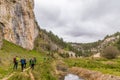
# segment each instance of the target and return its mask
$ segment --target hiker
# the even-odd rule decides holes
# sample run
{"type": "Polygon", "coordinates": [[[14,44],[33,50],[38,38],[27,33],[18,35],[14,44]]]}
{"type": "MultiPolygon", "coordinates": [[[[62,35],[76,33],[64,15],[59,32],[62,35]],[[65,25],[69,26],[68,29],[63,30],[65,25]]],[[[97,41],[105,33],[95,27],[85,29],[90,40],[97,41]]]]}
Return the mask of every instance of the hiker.
{"type": "Polygon", "coordinates": [[[26,63],[27,65],[26,59],[24,59],[25,63],[24,64],[24,68],[26,68],[26,63]]]}
{"type": "Polygon", "coordinates": [[[23,71],[25,63],[25,59],[24,58],[20,60],[21,64],[21,70],[23,71]]]}
{"type": "Polygon", "coordinates": [[[29,61],[31,69],[33,70],[35,65],[35,59],[33,58],[34,59],[30,59],[30,61],[29,61]]]}
{"type": "Polygon", "coordinates": [[[34,57],[34,61],[35,65],[37,61],[36,58],[37,57],[34,57]]]}
{"type": "Polygon", "coordinates": [[[17,70],[18,66],[18,62],[19,60],[18,56],[14,57],[13,59],[14,67],[12,68],[17,70]]]}

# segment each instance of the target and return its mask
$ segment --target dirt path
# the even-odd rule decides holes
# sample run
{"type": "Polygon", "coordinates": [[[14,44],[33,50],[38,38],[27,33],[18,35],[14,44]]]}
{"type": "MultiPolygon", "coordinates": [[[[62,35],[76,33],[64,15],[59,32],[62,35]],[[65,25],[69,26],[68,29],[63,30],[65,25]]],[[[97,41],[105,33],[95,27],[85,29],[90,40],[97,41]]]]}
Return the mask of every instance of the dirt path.
{"type": "MultiPolygon", "coordinates": [[[[1,80],[7,80],[13,76],[14,75],[16,75],[14,74],[18,72],[14,72],[12,73],[9,75],[8,75],[2,79],[0,79],[1,80]]],[[[31,68],[26,68],[28,69],[24,69],[23,72],[27,71],[31,68]]],[[[32,80],[33,80],[33,79],[32,78],[32,80]]]]}
{"type": "Polygon", "coordinates": [[[31,80],[35,80],[34,76],[33,75],[31,70],[29,70],[29,73],[31,80]]]}
{"type": "Polygon", "coordinates": [[[15,74],[17,72],[14,72],[9,75],[3,78],[2,80],[7,80],[15,74]]]}

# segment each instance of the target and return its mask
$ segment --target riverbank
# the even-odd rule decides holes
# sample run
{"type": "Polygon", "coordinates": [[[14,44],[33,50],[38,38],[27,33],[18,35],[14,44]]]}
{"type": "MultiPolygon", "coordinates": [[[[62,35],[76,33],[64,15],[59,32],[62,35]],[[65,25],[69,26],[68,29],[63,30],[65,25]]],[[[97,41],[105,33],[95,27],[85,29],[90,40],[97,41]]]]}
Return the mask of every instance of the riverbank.
{"type": "Polygon", "coordinates": [[[118,76],[120,76],[120,58],[110,60],[108,59],[101,58],[97,59],[85,58],[78,59],[68,58],[69,59],[64,59],[65,64],[69,66],[70,68],[74,67],[78,67],[90,70],[95,71],[96,71],[100,72],[104,74],[108,74],[118,76]]]}
{"type": "Polygon", "coordinates": [[[74,74],[79,76],[80,77],[84,78],[82,79],[93,80],[120,80],[120,65],[119,67],[120,63],[120,58],[110,60],[108,59],[101,58],[97,59],[84,58],[78,59],[70,58],[68,59],[64,59],[65,65],[68,65],[69,67],[68,73],[74,74]]]}
{"type": "Polygon", "coordinates": [[[74,74],[85,80],[120,80],[120,78],[118,70],[119,67],[118,66],[119,59],[113,60],[111,60],[111,62],[107,60],[101,60],[103,59],[98,60],[94,60],[84,59],[83,60],[81,59],[77,60],[76,58],[73,63],[73,59],[71,60],[72,59],[67,59],[67,60],[65,63],[65,61],[63,60],[57,60],[55,61],[53,66],[55,66],[55,70],[56,74],[57,75],[59,76],[59,80],[64,80],[65,76],[68,74],[74,74]],[[104,73],[101,71],[100,70],[102,70],[107,71],[104,73]],[[82,66],[83,67],[78,67],[78,66],[82,66]],[[69,64],[66,64],[66,62],[67,62],[69,64]],[[80,63],[81,61],[82,63],[82,64],[80,63]],[[95,64],[98,63],[100,64],[95,64]],[[110,73],[111,71],[111,74],[109,74],[110,73]],[[118,75],[113,75],[116,74],[118,75]],[[99,70],[97,69],[101,69],[99,70]],[[115,70],[117,71],[114,71],[115,70]],[[112,74],[113,73],[115,74],[112,74]],[[107,72],[108,71],[108,73],[107,72]]]}
{"type": "Polygon", "coordinates": [[[66,65],[65,64],[63,61],[64,60],[55,60],[52,65],[53,66],[55,71],[54,70],[56,76],[57,75],[58,76],[58,80],[64,80],[64,77],[67,75],[69,67],[66,65]]]}
{"type": "Polygon", "coordinates": [[[115,76],[111,75],[103,74],[100,72],[89,70],[77,67],[73,67],[68,70],[70,74],[71,73],[77,75],[80,77],[81,77],[87,80],[120,80],[120,77],[119,76],[115,76]]]}

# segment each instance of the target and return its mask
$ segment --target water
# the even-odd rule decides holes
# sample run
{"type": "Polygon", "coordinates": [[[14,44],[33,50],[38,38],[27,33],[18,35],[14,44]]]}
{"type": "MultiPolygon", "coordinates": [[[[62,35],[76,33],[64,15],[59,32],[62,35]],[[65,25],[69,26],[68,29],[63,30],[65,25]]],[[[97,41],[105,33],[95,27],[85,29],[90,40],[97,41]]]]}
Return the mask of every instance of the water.
{"type": "Polygon", "coordinates": [[[80,79],[77,75],[69,74],[67,75],[66,75],[64,80],[82,80],[84,79],[80,79]]]}

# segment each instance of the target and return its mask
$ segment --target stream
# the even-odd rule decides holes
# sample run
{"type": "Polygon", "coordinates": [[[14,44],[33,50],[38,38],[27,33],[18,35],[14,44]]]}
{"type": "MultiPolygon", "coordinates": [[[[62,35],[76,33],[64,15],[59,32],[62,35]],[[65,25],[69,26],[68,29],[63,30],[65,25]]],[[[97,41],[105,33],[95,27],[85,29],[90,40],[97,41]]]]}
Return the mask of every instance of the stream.
{"type": "Polygon", "coordinates": [[[81,78],[80,78],[76,75],[72,74],[68,74],[66,75],[64,80],[85,80],[81,78]]]}

